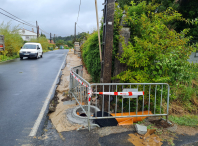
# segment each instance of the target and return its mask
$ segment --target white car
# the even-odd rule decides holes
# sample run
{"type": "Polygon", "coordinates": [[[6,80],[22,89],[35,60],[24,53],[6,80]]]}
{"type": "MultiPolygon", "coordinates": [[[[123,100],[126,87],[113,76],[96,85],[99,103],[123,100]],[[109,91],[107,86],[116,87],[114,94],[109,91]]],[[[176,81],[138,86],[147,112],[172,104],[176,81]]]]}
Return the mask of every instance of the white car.
{"type": "Polygon", "coordinates": [[[23,59],[23,57],[33,58],[37,58],[37,60],[40,56],[42,59],[43,55],[42,47],[40,43],[25,43],[21,49],[19,55],[20,55],[20,59],[23,59]]]}

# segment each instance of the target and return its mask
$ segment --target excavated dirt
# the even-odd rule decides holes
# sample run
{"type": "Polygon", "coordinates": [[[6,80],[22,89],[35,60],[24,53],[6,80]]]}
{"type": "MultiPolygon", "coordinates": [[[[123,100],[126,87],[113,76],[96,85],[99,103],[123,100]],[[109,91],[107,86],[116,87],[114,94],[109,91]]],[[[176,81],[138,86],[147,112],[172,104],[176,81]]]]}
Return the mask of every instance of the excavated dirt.
{"type": "Polygon", "coordinates": [[[156,126],[158,128],[165,128],[172,127],[172,125],[168,123],[164,120],[162,119],[158,119],[160,120],[152,120],[148,121],[150,122],[156,126]]]}
{"type": "MultiPolygon", "coordinates": [[[[81,59],[75,55],[74,56],[73,50],[70,50],[68,53],[66,61],[66,66],[62,71],[62,75],[60,84],[57,87],[55,97],[52,99],[50,109],[49,118],[52,122],[58,132],[75,130],[82,126],[78,124],[72,123],[69,121],[68,121],[65,113],[67,109],[71,108],[76,106],[76,104],[68,105],[69,104],[65,105],[62,103],[65,101],[71,100],[69,96],[68,95],[69,87],[70,71],[73,67],[81,65],[82,63],[81,59]]],[[[88,81],[92,80],[91,79],[90,75],[88,75],[84,67],[83,70],[83,78],[87,80],[88,81]]]]}

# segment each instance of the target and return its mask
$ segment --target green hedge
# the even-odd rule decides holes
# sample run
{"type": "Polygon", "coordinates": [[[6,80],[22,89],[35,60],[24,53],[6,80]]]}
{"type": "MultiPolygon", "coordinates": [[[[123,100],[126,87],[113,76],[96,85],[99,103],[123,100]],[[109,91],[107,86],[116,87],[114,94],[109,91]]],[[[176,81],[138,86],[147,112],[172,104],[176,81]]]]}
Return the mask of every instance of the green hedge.
{"type": "Polygon", "coordinates": [[[100,60],[99,49],[98,38],[98,34],[96,31],[94,32],[88,36],[87,40],[85,42],[81,48],[82,48],[82,56],[84,64],[86,67],[88,71],[91,75],[92,76],[92,80],[95,82],[99,82],[100,78],[101,67],[100,60]]]}

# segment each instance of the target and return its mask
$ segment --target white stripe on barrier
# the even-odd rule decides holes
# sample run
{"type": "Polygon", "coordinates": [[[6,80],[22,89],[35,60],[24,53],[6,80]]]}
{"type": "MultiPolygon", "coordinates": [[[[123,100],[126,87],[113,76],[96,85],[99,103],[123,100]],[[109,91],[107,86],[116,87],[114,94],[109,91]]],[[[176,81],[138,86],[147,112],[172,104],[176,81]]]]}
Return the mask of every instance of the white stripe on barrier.
{"type": "Polygon", "coordinates": [[[93,92],[93,94],[97,94],[106,95],[126,95],[130,96],[137,95],[144,95],[144,91],[139,91],[141,92],[93,92]]]}
{"type": "Polygon", "coordinates": [[[71,70],[70,72],[77,81],[81,84],[86,87],[89,87],[86,85],[78,78],[77,78],[72,72],[71,70]]]}

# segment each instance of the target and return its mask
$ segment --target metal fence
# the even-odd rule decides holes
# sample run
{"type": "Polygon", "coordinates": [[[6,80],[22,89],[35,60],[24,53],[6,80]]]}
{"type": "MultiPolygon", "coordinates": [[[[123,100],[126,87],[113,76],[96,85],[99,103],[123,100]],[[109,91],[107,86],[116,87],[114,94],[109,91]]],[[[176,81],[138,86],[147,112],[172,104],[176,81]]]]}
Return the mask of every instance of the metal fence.
{"type": "Polygon", "coordinates": [[[169,96],[170,88],[168,84],[164,83],[97,83],[91,84],[85,80],[82,76],[82,66],[77,67],[73,68],[70,74],[70,93],[76,100],[88,118],[88,127],[90,131],[90,120],[96,119],[119,118],[140,117],[161,116],[165,116],[168,120],[169,100],[169,96]],[[102,116],[100,117],[97,116],[97,113],[94,114],[94,117],[90,115],[90,106],[92,105],[98,107],[102,112],[102,116]],[[83,109],[83,104],[88,105],[88,110],[83,109]],[[103,113],[105,112],[109,113],[106,117],[103,113]],[[114,116],[110,116],[111,113],[114,116]],[[130,93],[129,95],[125,93],[130,93]]]}
{"type": "Polygon", "coordinates": [[[82,105],[87,102],[88,96],[88,87],[92,86],[84,79],[83,78],[83,66],[81,65],[76,67],[75,67],[71,69],[70,75],[70,79],[69,92],[72,98],[73,96],[75,99],[81,107],[85,114],[87,115],[87,111],[84,109],[82,105]]]}
{"type": "Polygon", "coordinates": [[[105,111],[109,113],[113,113],[116,115],[113,117],[103,117],[105,116],[99,117],[90,117],[90,119],[94,119],[113,118],[132,117],[155,116],[168,116],[169,102],[169,96],[170,88],[168,84],[164,83],[101,83],[97,84],[91,84],[92,89],[94,90],[93,94],[95,93],[108,91],[109,93],[112,92],[136,92],[143,91],[145,95],[135,95],[131,96],[123,95],[101,95],[95,94],[94,97],[98,99],[94,104],[94,105],[99,107],[102,111],[103,112],[105,111]],[[137,115],[138,110],[142,112],[142,115],[137,115]],[[120,112],[122,116],[117,116],[116,113],[120,112]],[[128,112],[128,116],[125,116],[122,114],[128,112]],[[106,108],[105,107],[105,102],[108,102],[108,104],[106,108]],[[148,112],[148,114],[143,113],[146,109],[148,112]],[[135,112],[136,114],[134,115],[130,114],[131,112],[135,112]],[[108,100],[104,101],[106,97],[108,100]],[[110,106],[113,104],[115,106],[110,106]]]}

